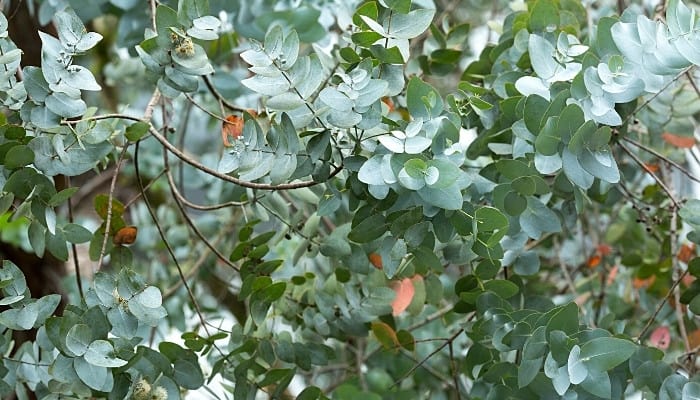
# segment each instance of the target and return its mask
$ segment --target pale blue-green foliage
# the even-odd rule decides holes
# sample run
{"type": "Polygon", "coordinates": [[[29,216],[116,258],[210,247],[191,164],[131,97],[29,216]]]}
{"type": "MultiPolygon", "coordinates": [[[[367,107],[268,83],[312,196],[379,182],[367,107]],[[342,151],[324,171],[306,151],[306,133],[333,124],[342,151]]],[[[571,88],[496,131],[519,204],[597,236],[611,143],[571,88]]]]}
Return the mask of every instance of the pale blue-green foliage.
{"type": "MultiPolygon", "coordinates": [[[[161,385],[167,387],[173,398],[177,398],[178,387],[194,388],[202,385],[203,377],[193,353],[171,343],[165,344],[161,355],[156,356],[143,348],[135,349],[150,328],[157,325],[166,315],[159,289],[144,283],[143,279],[127,269],[123,269],[117,276],[97,272],[91,288],[87,291],[84,305],[66,310],[61,317],[52,316],[61,298],[58,294],[32,299],[21,271],[9,261],[5,261],[0,271],[2,290],[1,304],[10,308],[0,313],[0,331],[38,329],[36,344],[27,343],[15,352],[21,363],[4,358],[0,388],[4,392],[21,389],[21,385],[26,384],[33,392],[42,393],[48,390],[55,394],[75,394],[89,396],[92,390],[103,392],[113,391],[123,397],[129,392],[132,382],[143,376],[154,378],[161,376],[161,385]],[[130,361],[132,366],[123,369],[130,361]]],[[[3,353],[10,351],[11,342],[0,340],[3,353]]]]}
{"type": "Polygon", "coordinates": [[[236,140],[231,148],[224,152],[218,166],[218,171],[222,173],[236,172],[242,180],[251,181],[266,177],[266,181],[275,184],[286,182],[290,177],[296,173],[298,164],[298,158],[302,158],[302,167],[305,157],[298,155],[300,148],[300,141],[296,130],[287,114],[282,114],[281,124],[273,124],[267,134],[263,134],[261,127],[252,119],[248,119],[245,123],[241,137],[236,140]]]}
{"type": "Polygon", "coordinates": [[[700,111],[700,105],[697,101],[697,94],[691,86],[686,84],[676,84],[655,95],[649,95],[645,96],[645,101],[649,101],[648,106],[641,110],[637,115],[638,120],[647,127],[648,131],[656,136],[660,136],[664,132],[692,132],[694,129],[694,120],[693,116],[700,111]]]}
{"type": "Polygon", "coordinates": [[[587,47],[579,44],[575,37],[561,32],[557,38],[550,35],[530,34],[528,44],[530,57],[535,76],[521,77],[516,83],[516,88],[525,95],[537,94],[549,100],[551,83],[559,81],[573,81],[572,101],[582,108],[586,118],[602,124],[617,126],[623,123],[614,105],[631,101],[645,94],[654,94],[659,92],[677,75],[690,65],[699,65],[700,38],[699,23],[693,12],[679,0],[668,3],[666,23],[650,20],[645,16],[628,11],[606,31],[604,26],[600,26],[595,41],[595,48],[601,61],[584,69],[581,76],[581,63],[573,59],[586,53],[587,47]]]}
{"type": "Polygon", "coordinates": [[[549,39],[537,34],[530,34],[528,42],[528,50],[533,70],[538,76],[528,76],[522,77],[516,81],[516,88],[525,95],[536,94],[550,101],[550,86],[555,82],[570,81],[582,70],[581,62],[575,62],[574,58],[586,52],[588,47],[580,44],[577,38],[561,31],[554,44],[549,39]]]}
{"type": "Polygon", "coordinates": [[[19,109],[26,98],[26,93],[23,82],[17,82],[15,73],[20,64],[22,51],[16,47],[9,38],[7,30],[8,28],[8,21],[4,15],[0,12],[0,63],[3,67],[0,71],[0,90],[4,95],[2,99],[4,105],[9,108],[15,110],[19,109]]]}
{"type": "Polygon", "coordinates": [[[394,47],[398,49],[404,61],[408,60],[410,54],[409,43],[409,39],[416,37],[422,33],[429,27],[435,13],[435,9],[425,9],[423,8],[404,13],[399,12],[390,14],[380,22],[364,15],[359,16],[371,31],[376,33],[380,36],[378,39],[386,42],[385,47],[388,49],[394,47]]]}
{"type": "Polygon", "coordinates": [[[362,62],[349,73],[336,73],[336,77],[340,78],[338,85],[324,88],[319,94],[320,101],[331,110],[325,117],[330,124],[339,128],[350,128],[356,126],[362,129],[372,129],[380,122],[381,110],[378,103],[379,99],[387,94],[389,83],[385,80],[373,78],[372,63],[368,58],[362,62]]]}
{"type": "Polygon", "coordinates": [[[328,70],[322,63],[316,51],[309,55],[299,56],[300,41],[296,31],[292,30],[286,33],[280,25],[274,25],[268,32],[265,37],[264,43],[253,42],[253,47],[241,53],[241,58],[250,65],[249,70],[255,74],[252,78],[244,79],[241,83],[250,89],[265,96],[271,96],[266,100],[266,105],[270,110],[287,112],[295,126],[300,127],[308,125],[316,116],[311,105],[318,90],[328,76],[328,70]]]}
{"type": "Polygon", "coordinates": [[[146,39],[136,46],[136,50],[147,71],[147,75],[151,81],[155,82],[159,90],[166,96],[173,98],[178,96],[183,92],[194,92],[199,86],[199,76],[213,74],[214,70],[203,47],[197,43],[193,42],[192,38],[203,40],[214,40],[218,38],[218,32],[220,25],[220,20],[207,14],[209,11],[206,2],[180,1],[177,11],[165,5],[159,5],[156,9],[156,32],[147,30],[146,39]]]}
{"type": "Polygon", "coordinates": [[[38,128],[46,129],[55,127],[61,118],[71,118],[81,116],[87,111],[87,107],[81,96],[82,90],[97,91],[102,90],[89,70],[82,66],[74,64],[74,58],[95,46],[103,38],[100,34],[93,32],[87,32],[82,22],[71,9],[67,8],[56,13],[55,18],[57,22],[59,39],[42,32],[39,33],[42,42],[41,63],[41,68],[27,67],[23,71],[29,78],[25,83],[25,88],[30,100],[23,104],[20,114],[23,120],[30,122],[38,128]]]}

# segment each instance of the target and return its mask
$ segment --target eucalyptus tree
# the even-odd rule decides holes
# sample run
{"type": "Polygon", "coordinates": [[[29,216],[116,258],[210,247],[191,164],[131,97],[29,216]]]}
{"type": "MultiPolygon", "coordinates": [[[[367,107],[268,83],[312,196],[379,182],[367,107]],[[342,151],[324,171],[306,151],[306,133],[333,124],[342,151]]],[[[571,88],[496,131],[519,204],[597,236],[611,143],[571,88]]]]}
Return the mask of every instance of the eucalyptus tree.
{"type": "Polygon", "coordinates": [[[619,399],[636,393],[652,399],[700,398],[696,355],[699,344],[700,282],[695,246],[700,240],[700,200],[692,199],[691,182],[700,182],[687,165],[695,153],[695,117],[700,109],[696,67],[700,62],[700,24],[694,7],[672,0],[655,10],[633,5],[617,16],[607,7],[593,9],[576,0],[536,0],[506,4],[479,1],[373,0],[352,3],[303,0],[297,2],[188,0],[155,2],[46,0],[32,3],[35,18],[54,27],[56,35],[40,32],[41,65],[27,65],[7,30],[14,23],[11,10],[0,16],[0,133],[2,239],[40,257],[52,257],[73,266],[76,274],[66,277],[66,305],[58,293],[33,299],[21,267],[7,259],[0,270],[2,349],[0,392],[24,398],[96,397],[146,399],[181,398],[188,390],[245,400],[266,392],[272,398],[324,399],[459,398],[507,399],[619,399]],[[493,41],[474,55],[467,43],[485,25],[493,41]],[[35,339],[16,343],[12,333],[35,329],[35,339]],[[487,20],[503,15],[502,24],[487,20]]]}

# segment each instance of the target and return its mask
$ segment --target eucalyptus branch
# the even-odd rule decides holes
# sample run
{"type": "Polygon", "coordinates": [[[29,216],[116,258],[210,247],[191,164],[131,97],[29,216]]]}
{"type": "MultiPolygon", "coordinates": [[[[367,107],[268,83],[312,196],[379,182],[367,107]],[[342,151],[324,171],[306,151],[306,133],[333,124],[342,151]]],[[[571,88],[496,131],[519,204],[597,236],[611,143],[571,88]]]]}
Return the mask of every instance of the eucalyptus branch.
{"type": "MultiPolygon", "coordinates": [[[[286,190],[302,188],[316,185],[322,182],[310,181],[304,181],[275,185],[245,181],[219,172],[202,164],[184,153],[171,143],[152,126],[148,129],[152,136],[156,138],[164,147],[178,158],[203,172],[220,179],[240,186],[253,189],[268,190],[286,190]]],[[[331,173],[329,177],[330,179],[342,171],[343,167],[338,165],[331,173]]]]}
{"type": "Polygon", "coordinates": [[[692,75],[689,70],[685,72],[686,76],[687,77],[689,82],[697,95],[700,97],[700,89],[697,85],[692,75]]]}
{"type": "MultiPolygon", "coordinates": [[[[679,264],[677,255],[678,253],[677,247],[678,235],[677,229],[678,217],[678,208],[672,206],[669,233],[669,254],[671,262],[671,266],[672,276],[676,277],[683,272],[679,264]]],[[[681,304],[680,299],[680,289],[677,285],[674,290],[675,312],[681,337],[685,346],[686,351],[689,351],[691,347],[688,336],[681,304]]]]}
{"type": "MultiPolygon", "coordinates": [[[[281,74],[289,84],[292,88],[294,92],[304,103],[306,107],[311,113],[314,117],[314,118],[319,124],[323,129],[328,129],[321,119],[318,116],[307,100],[305,99],[299,91],[293,84],[291,79],[288,74],[279,67],[275,61],[275,66],[277,67],[281,74]]],[[[332,136],[332,138],[335,143],[335,138],[332,136]]]]}
{"type": "MultiPolygon", "coordinates": [[[[195,203],[186,198],[179,190],[175,185],[173,188],[175,197],[184,205],[190,208],[200,211],[210,211],[217,210],[230,207],[241,207],[250,203],[248,201],[242,202],[231,201],[217,204],[209,205],[203,205],[195,203]]],[[[171,174],[168,174],[168,180],[172,179],[171,174]]]]}
{"type": "MultiPolygon", "coordinates": [[[[63,120],[61,122],[62,125],[74,125],[80,122],[89,121],[93,121],[111,119],[120,119],[129,120],[137,122],[142,122],[146,121],[145,117],[138,117],[120,113],[109,113],[107,114],[96,115],[79,119],[63,120]]],[[[152,109],[149,114],[152,115],[152,109]]]]}

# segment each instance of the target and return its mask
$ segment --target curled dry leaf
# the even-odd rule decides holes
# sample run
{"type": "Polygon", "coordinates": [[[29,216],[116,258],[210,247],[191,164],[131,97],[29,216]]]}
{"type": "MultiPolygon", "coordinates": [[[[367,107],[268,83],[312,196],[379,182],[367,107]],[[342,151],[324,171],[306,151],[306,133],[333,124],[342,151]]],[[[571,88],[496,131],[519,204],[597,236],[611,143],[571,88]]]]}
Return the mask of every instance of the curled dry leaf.
{"type": "Polygon", "coordinates": [[[137,237],[138,229],[134,226],[127,226],[119,229],[114,236],[113,239],[114,244],[119,245],[129,245],[134,243],[137,237]]]}
{"type": "Polygon", "coordinates": [[[670,329],[666,326],[658,326],[651,334],[649,340],[649,344],[654,347],[664,350],[668,349],[671,339],[670,329]]]}
{"type": "Polygon", "coordinates": [[[374,267],[378,269],[382,269],[383,267],[382,259],[380,255],[376,253],[371,253],[367,256],[370,262],[374,267]]]}
{"type": "Polygon", "coordinates": [[[636,277],[634,278],[632,283],[634,288],[638,289],[643,288],[647,288],[651,286],[652,286],[656,279],[656,275],[651,275],[650,277],[646,278],[642,278],[636,277]]]}
{"type": "Polygon", "coordinates": [[[411,278],[404,278],[399,281],[393,282],[392,287],[396,294],[395,298],[391,305],[392,307],[392,315],[396,316],[406,310],[411,303],[412,300],[415,293],[415,287],[411,278]]]}
{"type": "Polygon", "coordinates": [[[664,132],[661,136],[664,141],[673,146],[680,148],[692,148],[695,144],[695,139],[691,136],[682,136],[674,134],[669,132],[664,132]]]}
{"type": "Polygon", "coordinates": [[[597,267],[600,263],[602,258],[599,254],[593,254],[587,261],[587,265],[589,268],[593,268],[597,267]]]}
{"type": "Polygon", "coordinates": [[[229,147],[233,146],[233,144],[229,138],[233,138],[235,140],[241,137],[243,131],[244,121],[241,117],[234,115],[228,115],[222,125],[222,129],[221,133],[224,146],[229,147]]]}
{"type": "Polygon", "coordinates": [[[696,248],[695,244],[682,244],[682,245],[679,250],[677,256],[678,260],[683,262],[687,264],[690,260],[694,257],[696,248]]]}

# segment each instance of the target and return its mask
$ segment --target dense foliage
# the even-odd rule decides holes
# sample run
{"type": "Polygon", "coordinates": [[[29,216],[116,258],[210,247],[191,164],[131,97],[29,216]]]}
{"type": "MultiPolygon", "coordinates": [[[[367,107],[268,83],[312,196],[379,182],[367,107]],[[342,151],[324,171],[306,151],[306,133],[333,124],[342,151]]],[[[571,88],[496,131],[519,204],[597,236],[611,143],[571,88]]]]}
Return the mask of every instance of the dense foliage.
{"type": "Polygon", "coordinates": [[[14,21],[10,10],[0,15],[0,165],[2,240],[43,258],[66,262],[78,272],[65,277],[67,304],[58,293],[32,298],[21,266],[5,259],[0,272],[0,351],[0,394],[42,398],[176,399],[193,390],[223,398],[252,399],[264,392],[272,398],[333,399],[618,399],[634,395],[662,399],[700,399],[696,354],[700,345],[700,266],[694,246],[700,242],[700,200],[693,199],[694,131],[699,110],[700,20],[692,6],[673,0],[654,10],[633,3],[618,17],[610,7],[588,8],[579,0],[533,0],[504,3],[474,0],[246,1],[119,1],[47,0],[29,3],[34,18],[55,28],[56,35],[40,31],[41,65],[27,65],[8,32],[14,21]],[[13,341],[15,333],[36,329],[33,339],[13,341]],[[485,37],[492,39],[477,55],[470,46],[485,37]]]}

